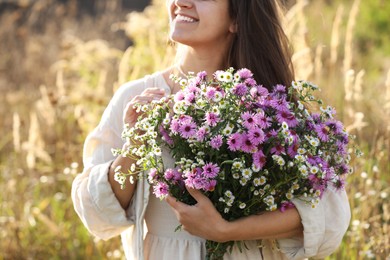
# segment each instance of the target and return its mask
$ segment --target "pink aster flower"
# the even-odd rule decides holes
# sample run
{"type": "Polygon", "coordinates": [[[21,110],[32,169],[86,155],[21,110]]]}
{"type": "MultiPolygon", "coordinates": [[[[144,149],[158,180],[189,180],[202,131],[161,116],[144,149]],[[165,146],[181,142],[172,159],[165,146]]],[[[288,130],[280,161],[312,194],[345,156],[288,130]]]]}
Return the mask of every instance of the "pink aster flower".
{"type": "Polygon", "coordinates": [[[220,169],[217,164],[209,163],[208,163],[202,167],[203,171],[202,174],[207,178],[211,178],[209,179],[215,178],[218,174],[220,169]]]}
{"type": "Polygon", "coordinates": [[[316,132],[318,136],[321,141],[325,142],[329,141],[329,131],[326,125],[324,124],[319,124],[314,126],[315,132],[316,132]]]}
{"type": "Polygon", "coordinates": [[[162,139],[170,145],[174,145],[172,144],[174,143],[172,138],[169,135],[167,131],[166,131],[162,125],[159,126],[159,131],[162,137],[162,139]]]}
{"type": "Polygon", "coordinates": [[[216,187],[217,181],[214,179],[207,181],[204,183],[204,185],[203,189],[207,191],[214,191],[215,189],[215,185],[216,187]]]}
{"type": "Polygon", "coordinates": [[[345,185],[345,180],[341,178],[339,178],[339,180],[338,178],[334,184],[334,188],[335,187],[337,191],[342,190],[344,189],[345,185]]]}
{"type": "Polygon", "coordinates": [[[217,90],[213,87],[207,87],[206,92],[206,97],[209,99],[213,99],[215,95],[216,91],[217,90]]]}
{"type": "Polygon", "coordinates": [[[246,134],[242,134],[242,138],[241,149],[243,152],[250,153],[255,153],[257,151],[257,147],[254,144],[250,139],[248,135],[246,134]]]}
{"type": "Polygon", "coordinates": [[[189,93],[196,94],[200,92],[200,89],[196,86],[196,82],[191,82],[194,84],[189,85],[186,89],[187,92],[189,93]]]}
{"type": "Polygon", "coordinates": [[[329,128],[330,130],[336,134],[338,134],[342,133],[343,129],[343,124],[339,121],[332,119],[330,120],[325,123],[329,128]]]}
{"type": "Polygon", "coordinates": [[[273,98],[269,101],[269,105],[277,110],[288,110],[288,103],[284,97],[280,98],[273,98]]]}
{"type": "Polygon", "coordinates": [[[170,169],[168,169],[164,172],[164,176],[167,181],[168,181],[172,180],[175,176],[174,169],[168,168],[170,169]]]}
{"type": "Polygon", "coordinates": [[[177,102],[184,100],[185,96],[185,93],[181,90],[177,92],[174,97],[174,101],[177,102]]]}
{"type": "Polygon", "coordinates": [[[260,169],[262,169],[266,163],[266,157],[263,152],[262,150],[258,150],[257,152],[253,153],[252,158],[253,160],[253,164],[260,169]]]}
{"type": "Polygon", "coordinates": [[[243,119],[243,126],[247,128],[248,129],[255,127],[256,125],[255,115],[253,113],[247,112],[243,112],[245,113],[241,114],[241,118],[243,119]]]}
{"type": "Polygon", "coordinates": [[[217,150],[221,147],[223,143],[223,139],[222,135],[219,135],[212,137],[210,141],[210,146],[215,149],[217,150]]]}
{"type": "Polygon", "coordinates": [[[179,132],[180,128],[180,124],[178,120],[176,119],[172,119],[170,126],[170,129],[173,134],[177,134],[179,132]]]}
{"type": "Polygon", "coordinates": [[[267,128],[271,126],[271,119],[265,115],[264,111],[262,111],[255,114],[255,120],[258,126],[263,129],[267,128]]]}
{"type": "Polygon", "coordinates": [[[279,144],[275,145],[275,146],[271,148],[270,153],[273,154],[279,155],[283,153],[285,153],[285,149],[282,145],[279,144]]]}
{"type": "Polygon", "coordinates": [[[192,92],[190,92],[185,95],[185,100],[187,104],[191,104],[195,103],[195,99],[196,97],[194,93],[192,92]]]}
{"type": "Polygon", "coordinates": [[[261,85],[257,85],[253,86],[250,90],[250,93],[252,97],[258,97],[262,96],[263,97],[267,96],[269,92],[268,91],[268,90],[261,85]]]}
{"type": "Polygon", "coordinates": [[[241,79],[245,79],[252,78],[253,76],[253,74],[249,69],[245,68],[241,68],[243,69],[239,69],[237,72],[238,76],[239,75],[241,79]]]}
{"type": "Polygon", "coordinates": [[[201,71],[197,73],[197,79],[198,77],[201,81],[206,79],[207,75],[207,72],[205,71],[201,71]]]}
{"type": "Polygon", "coordinates": [[[213,127],[213,126],[217,125],[217,124],[220,120],[219,115],[215,113],[211,112],[207,112],[205,118],[206,122],[208,125],[213,127]]]}
{"type": "Polygon", "coordinates": [[[235,133],[231,135],[230,135],[227,141],[228,146],[229,150],[234,151],[236,151],[240,149],[242,142],[242,137],[240,133],[235,133]]]}
{"type": "Polygon", "coordinates": [[[245,84],[249,85],[250,86],[255,86],[256,85],[256,81],[252,78],[249,78],[245,80],[245,84]]]}
{"type": "Polygon", "coordinates": [[[196,134],[197,141],[202,142],[204,140],[208,133],[205,127],[200,127],[202,128],[199,128],[196,134]]]}
{"type": "Polygon", "coordinates": [[[287,109],[282,109],[277,112],[276,117],[279,123],[286,122],[289,127],[294,127],[298,125],[298,122],[296,118],[292,112],[287,109]]]}
{"type": "Polygon", "coordinates": [[[265,139],[265,135],[263,131],[260,128],[254,127],[250,129],[249,129],[248,133],[248,137],[252,143],[256,146],[259,144],[263,143],[265,139]]]}
{"type": "Polygon", "coordinates": [[[282,97],[280,96],[285,96],[286,94],[286,87],[284,85],[278,84],[274,86],[273,89],[272,95],[275,96],[282,97]]]}
{"type": "Polygon", "coordinates": [[[158,182],[157,184],[153,186],[153,192],[156,196],[158,198],[164,198],[168,195],[169,191],[169,188],[167,184],[163,182],[158,182]]]}
{"type": "Polygon", "coordinates": [[[179,130],[180,134],[183,138],[189,138],[193,137],[196,133],[196,130],[197,126],[195,122],[190,122],[186,121],[181,125],[179,130]]]}
{"type": "Polygon", "coordinates": [[[248,87],[244,84],[242,83],[238,83],[238,84],[234,86],[232,90],[233,94],[237,95],[238,96],[242,96],[246,95],[248,91],[248,87]]]}

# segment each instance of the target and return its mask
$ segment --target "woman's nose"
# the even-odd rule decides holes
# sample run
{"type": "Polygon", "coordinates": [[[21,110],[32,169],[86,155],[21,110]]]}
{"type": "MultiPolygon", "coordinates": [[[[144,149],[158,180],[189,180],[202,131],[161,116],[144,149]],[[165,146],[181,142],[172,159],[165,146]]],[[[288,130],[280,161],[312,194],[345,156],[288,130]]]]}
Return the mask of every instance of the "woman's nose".
{"type": "Polygon", "coordinates": [[[175,5],[182,8],[191,8],[193,4],[192,1],[193,0],[175,0],[175,5]]]}

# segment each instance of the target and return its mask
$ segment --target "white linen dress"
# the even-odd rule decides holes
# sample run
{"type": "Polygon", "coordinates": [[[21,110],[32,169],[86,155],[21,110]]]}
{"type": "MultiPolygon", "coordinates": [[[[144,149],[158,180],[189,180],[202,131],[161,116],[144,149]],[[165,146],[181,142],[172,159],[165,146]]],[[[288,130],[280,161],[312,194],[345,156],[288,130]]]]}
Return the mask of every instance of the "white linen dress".
{"type": "MultiPolygon", "coordinates": [[[[105,240],[121,234],[124,251],[128,260],[200,260],[205,259],[205,240],[191,235],[185,231],[174,231],[179,224],[173,212],[165,201],[161,201],[151,194],[149,183],[145,180],[139,180],[133,197],[129,207],[126,211],[122,209],[114,194],[108,181],[108,170],[114,159],[110,149],[122,147],[121,133],[123,129],[123,114],[127,103],[136,95],[140,94],[145,88],[156,87],[164,89],[168,95],[171,90],[160,71],[141,79],[127,83],[120,87],[110,102],[105,111],[98,126],[90,133],[85,141],[83,155],[84,171],[75,178],[72,187],[72,199],[77,213],[90,233],[105,240]]],[[[304,259],[309,257],[322,258],[332,253],[339,245],[348,227],[350,219],[350,210],[348,201],[345,191],[328,190],[325,194],[318,206],[314,209],[299,200],[293,201],[300,215],[304,229],[304,238],[295,238],[272,240],[249,241],[245,242],[249,250],[245,250],[241,253],[238,249],[234,247],[232,254],[225,254],[224,260],[243,259],[263,259],[267,260],[286,259],[304,259]]],[[[173,165],[173,160],[165,149],[163,156],[166,164],[173,165]]]]}

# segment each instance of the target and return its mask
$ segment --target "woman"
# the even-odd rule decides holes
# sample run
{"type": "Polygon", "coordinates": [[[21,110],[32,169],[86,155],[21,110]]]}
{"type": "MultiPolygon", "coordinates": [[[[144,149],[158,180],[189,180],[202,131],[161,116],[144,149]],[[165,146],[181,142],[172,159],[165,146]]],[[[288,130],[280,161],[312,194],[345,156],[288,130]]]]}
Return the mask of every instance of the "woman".
{"type": "MultiPolygon", "coordinates": [[[[150,102],[166,95],[175,93],[181,88],[169,79],[170,74],[184,74],[184,71],[206,71],[208,75],[219,69],[247,67],[254,73],[256,80],[266,86],[271,87],[278,83],[289,85],[293,78],[290,55],[288,51],[287,41],[281,27],[278,15],[279,9],[277,0],[168,0],[167,5],[171,23],[170,38],[182,48],[179,65],[124,85],[117,91],[105,111],[98,127],[87,137],[84,148],[84,172],[75,178],[72,189],[72,197],[76,211],[91,233],[105,239],[121,234],[127,259],[205,259],[205,239],[217,241],[244,240],[249,249],[241,252],[235,247],[231,254],[225,254],[224,259],[298,259],[309,257],[325,257],[337,248],[348,226],[350,218],[349,204],[345,193],[328,190],[315,210],[298,200],[294,202],[296,207],[283,212],[276,211],[248,217],[231,222],[225,221],[205,196],[194,190],[188,190],[198,203],[193,206],[186,205],[169,196],[166,201],[160,201],[150,194],[150,187],[146,180],[139,180],[127,185],[123,191],[114,179],[114,169],[120,165],[124,171],[133,163],[132,159],[120,157],[114,158],[110,148],[123,146],[121,135],[124,123],[134,125],[138,116],[133,108],[134,104],[150,102]],[[180,223],[184,230],[178,232],[173,232],[180,223]]],[[[163,156],[167,167],[173,166],[172,158],[165,152],[163,156]]]]}

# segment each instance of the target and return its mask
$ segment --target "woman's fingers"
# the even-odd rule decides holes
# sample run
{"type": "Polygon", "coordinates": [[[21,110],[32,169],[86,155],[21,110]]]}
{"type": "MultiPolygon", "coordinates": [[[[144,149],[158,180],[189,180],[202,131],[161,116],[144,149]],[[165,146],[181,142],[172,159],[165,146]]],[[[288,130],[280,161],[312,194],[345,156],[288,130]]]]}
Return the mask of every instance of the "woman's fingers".
{"type": "Polygon", "coordinates": [[[135,105],[139,104],[142,105],[148,104],[154,100],[158,100],[165,96],[165,92],[163,89],[155,88],[146,88],[141,94],[134,97],[129,101],[126,107],[125,112],[124,119],[124,123],[127,123],[131,125],[136,121],[140,113],[138,113],[137,114],[135,105]]]}

